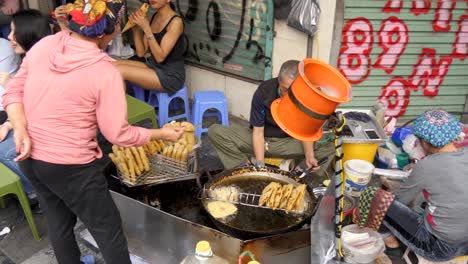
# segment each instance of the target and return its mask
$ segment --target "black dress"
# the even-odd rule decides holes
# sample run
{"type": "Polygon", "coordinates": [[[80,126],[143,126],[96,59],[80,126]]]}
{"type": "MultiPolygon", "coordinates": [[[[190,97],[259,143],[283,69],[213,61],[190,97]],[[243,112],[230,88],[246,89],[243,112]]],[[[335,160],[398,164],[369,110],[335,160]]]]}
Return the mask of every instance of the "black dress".
{"type": "MultiPolygon", "coordinates": [[[[171,51],[163,62],[159,63],[154,59],[153,54],[147,61],[147,65],[155,71],[159,78],[162,87],[165,92],[172,94],[176,92],[181,89],[184,85],[185,81],[185,75],[184,54],[185,50],[184,39],[184,34],[182,33],[179,37],[176,43],[171,51]]],[[[153,33],[154,36],[158,44],[160,45],[162,39],[167,32],[167,28],[174,18],[181,16],[174,15],[169,21],[163,29],[158,33],[153,33]]],[[[156,14],[155,13],[151,19],[150,25],[152,22],[156,14]]]]}

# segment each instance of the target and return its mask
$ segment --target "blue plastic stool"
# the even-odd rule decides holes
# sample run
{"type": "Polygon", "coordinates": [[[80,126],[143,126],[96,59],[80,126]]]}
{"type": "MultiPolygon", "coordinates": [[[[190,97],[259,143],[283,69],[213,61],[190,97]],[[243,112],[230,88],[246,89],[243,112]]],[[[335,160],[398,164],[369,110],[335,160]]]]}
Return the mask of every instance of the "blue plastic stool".
{"type": "Polygon", "coordinates": [[[186,86],[184,87],[172,95],[168,95],[167,93],[163,93],[155,91],[150,91],[149,96],[147,103],[155,107],[159,107],[158,118],[158,122],[160,126],[162,126],[170,121],[185,118],[186,120],[190,120],[190,110],[189,105],[188,90],[186,86]],[[173,116],[169,116],[169,106],[171,105],[171,101],[176,98],[179,98],[183,100],[184,104],[184,110],[185,110],[183,114],[173,116]]]}
{"type": "Polygon", "coordinates": [[[199,91],[194,94],[192,115],[193,115],[192,122],[197,128],[195,133],[196,137],[200,138],[201,134],[208,131],[208,128],[202,128],[203,118],[207,110],[211,109],[215,109],[219,111],[218,118],[224,126],[229,126],[228,113],[228,107],[226,98],[223,92],[219,91],[199,91]]]}
{"type": "Polygon", "coordinates": [[[131,87],[129,88],[133,89],[134,95],[134,97],[141,101],[146,102],[147,102],[145,92],[146,92],[145,89],[142,88],[136,85],[129,82],[126,82],[128,87],[131,87]]]}
{"type": "Polygon", "coordinates": [[[82,257],[81,255],[80,261],[85,264],[95,264],[95,259],[93,255],[83,255],[82,257]]]}

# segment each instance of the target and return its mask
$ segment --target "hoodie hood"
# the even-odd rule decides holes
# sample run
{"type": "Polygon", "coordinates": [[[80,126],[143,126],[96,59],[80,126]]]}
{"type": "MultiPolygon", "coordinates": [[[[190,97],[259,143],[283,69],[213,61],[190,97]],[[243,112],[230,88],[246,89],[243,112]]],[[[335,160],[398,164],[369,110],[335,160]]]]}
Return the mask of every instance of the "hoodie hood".
{"type": "Polygon", "coordinates": [[[65,73],[92,65],[100,61],[114,61],[104,52],[98,48],[96,44],[88,41],[72,37],[70,31],[62,31],[53,36],[58,38],[57,43],[50,54],[49,58],[51,65],[51,70],[57,72],[65,73]]]}

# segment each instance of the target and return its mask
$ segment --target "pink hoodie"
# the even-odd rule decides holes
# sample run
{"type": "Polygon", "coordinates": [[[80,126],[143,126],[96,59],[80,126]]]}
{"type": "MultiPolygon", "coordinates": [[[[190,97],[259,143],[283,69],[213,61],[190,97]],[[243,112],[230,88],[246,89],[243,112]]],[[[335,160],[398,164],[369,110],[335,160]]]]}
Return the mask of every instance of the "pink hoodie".
{"type": "Polygon", "coordinates": [[[96,138],[98,126],[103,135],[112,143],[123,146],[142,145],[150,141],[150,134],[148,129],[130,126],[127,121],[127,106],[122,77],[112,63],[112,59],[93,43],[71,37],[69,32],[62,31],[52,36],[46,37],[38,43],[29,51],[24,59],[20,69],[14,78],[9,81],[3,100],[4,107],[14,103],[23,103],[28,124],[27,130],[32,141],[32,149],[31,158],[57,164],[85,164],[103,156],[96,138]]]}

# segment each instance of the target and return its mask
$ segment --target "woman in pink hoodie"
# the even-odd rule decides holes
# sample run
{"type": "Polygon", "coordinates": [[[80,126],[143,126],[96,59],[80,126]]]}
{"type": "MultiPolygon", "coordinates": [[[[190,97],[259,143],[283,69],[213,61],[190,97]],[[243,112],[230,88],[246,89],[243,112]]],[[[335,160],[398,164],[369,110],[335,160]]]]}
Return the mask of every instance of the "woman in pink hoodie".
{"type": "Polygon", "coordinates": [[[123,233],[120,216],[107,188],[107,183],[103,174],[96,166],[95,160],[103,156],[96,138],[98,128],[111,143],[125,147],[145,145],[150,139],[163,139],[177,141],[182,135],[184,129],[148,129],[130,126],[127,121],[127,107],[122,77],[112,63],[112,59],[102,51],[113,37],[116,26],[124,9],[122,0],[109,0],[106,4],[108,8],[100,13],[95,13],[95,6],[88,4],[83,8],[78,8],[70,12],[69,31],[62,31],[39,42],[28,52],[17,74],[8,84],[3,102],[12,123],[20,167],[30,179],[44,208],[48,224],[49,237],[59,263],[69,264],[80,263],[80,252],[75,239],[73,230],[78,216],[90,231],[97,242],[106,262],[111,264],[130,263],[126,240],[123,233]]]}

